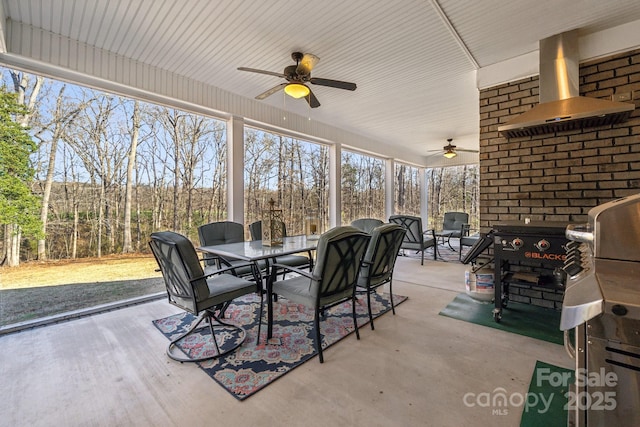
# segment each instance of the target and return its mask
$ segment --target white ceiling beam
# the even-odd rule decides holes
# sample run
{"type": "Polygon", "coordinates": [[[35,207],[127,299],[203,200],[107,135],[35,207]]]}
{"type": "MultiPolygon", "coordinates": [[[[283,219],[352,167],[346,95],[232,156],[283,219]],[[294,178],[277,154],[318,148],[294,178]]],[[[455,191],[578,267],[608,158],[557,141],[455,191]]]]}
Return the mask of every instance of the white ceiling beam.
{"type": "Polygon", "coordinates": [[[442,21],[449,32],[460,47],[470,62],[473,66],[475,70],[478,70],[480,67],[478,63],[452,24],[449,19],[440,6],[437,0],[430,0],[431,4],[434,9],[442,21]]]}

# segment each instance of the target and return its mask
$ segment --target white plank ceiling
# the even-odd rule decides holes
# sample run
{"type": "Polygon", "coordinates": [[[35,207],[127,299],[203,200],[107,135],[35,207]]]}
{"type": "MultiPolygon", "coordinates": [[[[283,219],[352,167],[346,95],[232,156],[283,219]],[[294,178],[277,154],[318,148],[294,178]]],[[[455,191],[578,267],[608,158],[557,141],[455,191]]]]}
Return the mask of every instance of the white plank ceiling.
{"type": "MultiPolygon", "coordinates": [[[[218,88],[248,102],[244,105],[266,104],[272,108],[289,112],[361,137],[353,146],[387,152],[402,160],[426,164],[450,138],[461,148],[478,149],[479,118],[477,73],[484,68],[537,51],[539,39],[579,27],[581,37],[640,20],[640,2],[636,0],[474,0],[259,0],[2,0],[5,52],[0,52],[0,62],[11,64],[15,58],[26,57],[38,61],[47,61],[42,41],[25,35],[38,31],[61,44],[55,47],[56,55],[79,55],[64,46],[74,42],[189,79],[209,87],[218,88]],[[279,77],[237,71],[240,66],[279,72],[292,63],[292,51],[310,52],[321,58],[311,76],[354,82],[359,86],[355,92],[314,85],[310,85],[322,105],[312,111],[303,100],[293,100],[279,92],[262,101],[253,100],[255,96],[283,81],[279,77]]],[[[74,61],[68,58],[56,61],[57,70],[74,61]]],[[[258,121],[247,107],[244,116],[258,121]]]]}

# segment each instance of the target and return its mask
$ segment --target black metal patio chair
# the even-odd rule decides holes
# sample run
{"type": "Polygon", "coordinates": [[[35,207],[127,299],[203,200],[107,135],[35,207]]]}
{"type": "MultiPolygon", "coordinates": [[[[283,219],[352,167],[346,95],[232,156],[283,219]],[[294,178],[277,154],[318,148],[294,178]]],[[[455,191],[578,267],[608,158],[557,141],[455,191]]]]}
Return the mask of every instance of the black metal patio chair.
{"type": "Polygon", "coordinates": [[[368,234],[371,234],[372,230],[381,225],[385,223],[381,220],[373,218],[360,218],[351,222],[351,226],[353,226],[363,231],[368,234]]]}
{"type": "Polygon", "coordinates": [[[390,299],[393,314],[395,314],[395,308],[393,300],[393,295],[392,282],[395,263],[406,232],[405,228],[397,224],[383,224],[373,229],[371,233],[371,237],[365,254],[363,260],[357,283],[357,287],[365,292],[367,297],[367,306],[371,329],[374,330],[374,326],[371,305],[371,293],[388,282],[390,299]]]}
{"type": "MultiPolygon", "coordinates": [[[[361,262],[370,238],[367,234],[351,226],[345,226],[334,228],[321,235],[318,241],[316,253],[316,260],[312,273],[282,264],[274,264],[269,279],[273,292],[281,298],[313,308],[314,312],[315,340],[315,346],[318,352],[320,363],[324,363],[320,330],[320,316],[326,309],[346,301],[351,301],[353,321],[357,339],[360,339],[356,316],[356,284],[361,266],[361,262]],[[277,273],[282,271],[295,272],[297,276],[277,281],[277,273]]],[[[273,318],[273,303],[270,298],[268,302],[269,319],[273,318]]]]}
{"type": "Polygon", "coordinates": [[[174,305],[198,317],[185,332],[170,342],[166,351],[170,358],[183,362],[192,362],[217,358],[229,353],[239,347],[246,338],[246,333],[242,327],[225,322],[221,320],[227,307],[234,299],[256,292],[260,297],[260,307],[258,317],[258,341],[260,334],[263,303],[260,285],[228,273],[232,267],[219,269],[210,274],[205,274],[193,245],[185,236],[171,231],[152,232],[149,244],[164,278],[169,302],[174,305]],[[207,351],[200,357],[181,356],[175,352],[176,344],[197,330],[203,321],[207,322],[215,351],[207,351]],[[234,330],[238,333],[232,345],[222,351],[216,337],[216,330],[227,329],[226,337],[234,330]]]}
{"type": "MultiPolygon", "coordinates": [[[[294,267],[313,269],[313,255],[311,251],[307,251],[307,256],[294,254],[278,256],[274,262],[294,267]]],[[[249,224],[249,230],[252,242],[253,241],[262,239],[262,221],[257,221],[249,224]]],[[[283,232],[283,236],[287,236],[286,225],[281,221],[281,228],[283,232]]]]}
{"type": "MultiPolygon", "coordinates": [[[[244,242],[244,226],[239,223],[228,221],[219,221],[201,225],[198,229],[199,239],[201,246],[211,246],[232,243],[237,243],[244,242]]],[[[253,270],[256,268],[260,271],[264,272],[265,268],[265,262],[261,261],[254,265],[248,265],[245,261],[236,259],[217,256],[204,253],[205,273],[215,272],[216,270],[227,267],[233,267],[231,272],[238,276],[253,279],[257,273],[253,270]]]]}
{"type": "Polygon", "coordinates": [[[434,230],[423,230],[421,218],[416,216],[402,215],[394,215],[389,218],[389,222],[398,224],[405,228],[406,232],[400,249],[410,250],[414,250],[421,253],[421,265],[424,265],[424,251],[433,246],[433,257],[435,261],[437,258],[437,247],[435,234],[434,230]]]}

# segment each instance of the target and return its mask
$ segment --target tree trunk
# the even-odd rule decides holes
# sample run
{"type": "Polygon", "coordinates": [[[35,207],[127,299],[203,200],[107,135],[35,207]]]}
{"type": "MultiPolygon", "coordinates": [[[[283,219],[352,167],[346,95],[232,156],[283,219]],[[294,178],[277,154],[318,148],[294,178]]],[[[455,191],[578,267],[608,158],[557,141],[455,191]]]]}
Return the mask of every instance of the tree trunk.
{"type": "Polygon", "coordinates": [[[79,230],[79,205],[78,201],[74,197],[73,206],[73,226],[72,245],[71,258],[76,260],[77,254],[77,249],[79,230]]]}
{"type": "Polygon", "coordinates": [[[139,105],[138,100],[134,101],[132,120],[131,143],[128,159],[126,181],[124,215],[123,234],[123,246],[122,253],[128,253],[133,252],[131,232],[131,219],[132,199],[133,177],[133,171],[135,166],[139,131],[140,125],[139,105]]]}
{"type": "Polygon", "coordinates": [[[9,226],[9,249],[8,253],[7,262],[8,266],[13,267],[18,266],[20,261],[20,250],[21,234],[20,227],[14,224],[9,226]]]}
{"type": "Polygon", "coordinates": [[[46,237],[50,195],[53,182],[58,142],[60,138],[63,129],[62,116],[62,108],[63,94],[67,85],[63,85],[59,92],[56,104],[56,108],[55,115],[53,119],[55,121],[50,150],[47,171],[42,199],[41,212],[40,216],[42,224],[42,230],[43,238],[38,240],[37,251],[37,256],[38,260],[47,260],[46,249],[46,237]]]}

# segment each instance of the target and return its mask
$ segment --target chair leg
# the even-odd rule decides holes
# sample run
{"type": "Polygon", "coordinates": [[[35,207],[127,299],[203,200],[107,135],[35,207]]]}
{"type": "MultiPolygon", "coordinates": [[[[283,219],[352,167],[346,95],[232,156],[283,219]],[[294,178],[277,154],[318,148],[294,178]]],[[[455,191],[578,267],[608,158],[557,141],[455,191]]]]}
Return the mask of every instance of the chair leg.
{"type": "Polygon", "coordinates": [[[447,240],[447,243],[450,248],[454,253],[455,251],[455,250],[451,244],[451,236],[449,236],[447,240]]]}
{"type": "Polygon", "coordinates": [[[424,248],[421,252],[421,265],[424,265],[424,248]]]}
{"type": "Polygon", "coordinates": [[[391,276],[389,283],[389,293],[392,310],[393,315],[395,315],[395,307],[393,299],[392,282],[392,278],[391,276]]]}
{"type": "MultiPolygon", "coordinates": [[[[211,335],[216,349],[216,353],[220,355],[220,350],[217,341],[212,321],[212,316],[208,314],[207,319],[211,335]]],[[[222,318],[224,313],[223,310],[227,308],[225,306],[222,310],[221,308],[221,312],[222,318]]]]}
{"type": "Polygon", "coordinates": [[[375,330],[374,325],[371,307],[371,294],[372,290],[368,288],[367,293],[367,300],[368,314],[371,327],[372,330],[375,330]]]}
{"type": "Polygon", "coordinates": [[[319,309],[316,309],[315,312],[314,320],[316,343],[316,347],[319,355],[319,359],[320,363],[324,363],[323,357],[322,346],[320,334],[320,328],[319,309]]]}
{"type": "Polygon", "coordinates": [[[356,301],[355,292],[354,295],[352,299],[352,313],[355,331],[357,339],[360,340],[359,328],[358,327],[356,313],[356,301]]]}
{"type": "Polygon", "coordinates": [[[264,306],[264,300],[262,292],[258,292],[258,295],[260,299],[260,305],[258,319],[258,329],[256,341],[256,345],[259,345],[260,341],[261,331],[262,317],[264,306]]]}
{"type": "Polygon", "coordinates": [[[273,298],[269,298],[269,293],[267,293],[265,297],[267,301],[267,331],[266,344],[268,344],[269,339],[272,338],[273,330],[273,298]]]}

